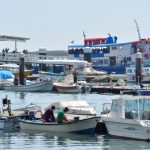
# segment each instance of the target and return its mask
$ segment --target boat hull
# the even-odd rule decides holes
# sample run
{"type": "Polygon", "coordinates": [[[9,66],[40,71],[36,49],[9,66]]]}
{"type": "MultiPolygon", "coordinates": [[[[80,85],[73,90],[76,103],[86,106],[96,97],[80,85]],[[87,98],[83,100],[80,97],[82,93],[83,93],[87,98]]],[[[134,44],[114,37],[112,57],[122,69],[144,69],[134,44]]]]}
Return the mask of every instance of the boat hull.
{"type": "Polygon", "coordinates": [[[148,123],[150,123],[150,121],[146,123],[148,124],[146,125],[142,124],[141,122],[136,120],[130,119],[126,119],[114,118],[116,119],[109,117],[105,117],[107,118],[103,118],[103,120],[105,124],[109,135],[120,137],[127,138],[143,140],[149,140],[150,138],[150,126],[149,128],[148,123]]]}
{"type": "Polygon", "coordinates": [[[54,83],[54,85],[56,88],[58,92],[63,93],[80,93],[81,91],[80,87],[78,86],[80,85],[69,85],[58,83],[54,83]]]}
{"type": "Polygon", "coordinates": [[[145,95],[143,96],[150,95],[150,88],[149,90],[145,89],[138,89],[136,92],[140,95],[145,95]]]}
{"type": "Polygon", "coordinates": [[[37,131],[50,132],[65,132],[82,133],[95,133],[95,129],[97,122],[98,117],[91,117],[91,118],[80,120],[68,122],[60,124],[56,123],[44,123],[41,121],[31,120],[33,121],[25,120],[20,120],[20,128],[23,130],[37,131]]]}
{"type": "Polygon", "coordinates": [[[18,85],[8,86],[4,86],[4,89],[8,91],[12,91],[23,92],[38,92],[51,91],[53,86],[54,85],[50,82],[43,82],[41,83],[37,83],[29,85],[18,85]]]}
{"type": "Polygon", "coordinates": [[[3,130],[4,128],[4,120],[2,119],[0,119],[0,130],[3,130]]]}

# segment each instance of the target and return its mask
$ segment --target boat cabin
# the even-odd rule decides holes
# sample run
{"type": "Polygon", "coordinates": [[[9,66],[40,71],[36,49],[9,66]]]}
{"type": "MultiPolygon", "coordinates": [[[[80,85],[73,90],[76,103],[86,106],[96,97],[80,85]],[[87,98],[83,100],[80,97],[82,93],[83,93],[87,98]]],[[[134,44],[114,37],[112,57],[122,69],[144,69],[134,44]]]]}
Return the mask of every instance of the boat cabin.
{"type": "Polygon", "coordinates": [[[121,97],[117,99],[113,99],[112,102],[111,110],[109,114],[110,117],[121,118],[131,119],[146,120],[150,120],[150,97],[148,96],[136,96],[128,97],[124,96],[126,97],[121,96],[121,97]]]}

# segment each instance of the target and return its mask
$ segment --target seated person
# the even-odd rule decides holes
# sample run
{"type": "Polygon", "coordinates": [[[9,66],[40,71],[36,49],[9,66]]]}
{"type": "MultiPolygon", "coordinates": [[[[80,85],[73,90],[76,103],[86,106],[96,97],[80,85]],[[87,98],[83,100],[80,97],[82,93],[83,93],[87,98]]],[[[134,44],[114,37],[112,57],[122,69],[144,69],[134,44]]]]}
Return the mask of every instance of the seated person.
{"type": "Polygon", "coordinates": [[[14,81],[14,85],[18,85],[18,79],[15,75],[14,81]]]}
{"type": "Polygon", "coordinates": [[[47,109],[44,115],[44,118],[46,122],[54,122],[55,120],[54,112],[55,108],[55,106],[53,106],[49,109],[47,109]]]}
{"type": "Polygon", "coordinates": [[[67,108],[69,107],[65,107],[64,109],[59,110],[57,117],[57,123],[63,123],[63,121],[68,121],[67,117],[65,115],[66,111],[67,113],[69,109],[67,108]]]}

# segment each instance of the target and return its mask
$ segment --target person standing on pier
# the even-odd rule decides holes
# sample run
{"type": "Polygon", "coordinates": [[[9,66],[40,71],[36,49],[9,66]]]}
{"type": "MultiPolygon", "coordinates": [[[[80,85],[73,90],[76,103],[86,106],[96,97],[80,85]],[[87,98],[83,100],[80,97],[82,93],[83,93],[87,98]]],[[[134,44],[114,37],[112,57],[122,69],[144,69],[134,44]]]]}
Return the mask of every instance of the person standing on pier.
{"type": "Polygon", "coordinates": [[[78,77],[77,79],[78,73],[77,69],[74,69],[73,71],[73,75],[74,83],[77,83],[78,77]]]}

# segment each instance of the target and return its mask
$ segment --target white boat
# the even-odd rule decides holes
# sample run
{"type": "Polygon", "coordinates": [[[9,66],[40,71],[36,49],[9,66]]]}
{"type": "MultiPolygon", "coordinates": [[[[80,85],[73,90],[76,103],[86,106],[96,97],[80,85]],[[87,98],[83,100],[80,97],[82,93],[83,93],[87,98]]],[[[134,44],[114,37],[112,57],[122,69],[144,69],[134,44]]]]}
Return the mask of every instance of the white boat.
{"type": "Polygon", "coordinates": [[[37,83],[37,82],[32,84],[26,85],[18,85],[4,86],[4,90],[10,91],[23,92],[40,92],[51,91],[53,87],[53,86],[52,82],[48,81],[46,82],[41,82],[37,83]]]}
{"type": "Polygon", "coordinates": [[[73,76],[74,75],[70,74],[69,75],[68,74],[62,82],[54,82],[53,84],[55,88],[56,88],[58,92],[63,93],[82,93],[86,91],[86,90],[90,88],[86,82],[87,81],[77,81],[77,83],[72,83],[74,82],[73,80],[73,76]]]}
{"type": "Polygon", "coordinates": [[[96,122],[99,117],[88,117],[90,118],[86,118],[81,120],[76,120],[76,119],[74,120],[59,124],[55,122],[53,123],[51,123],[43,122],[43,120],[20,120],[20,128],[23,130],[37,131],[50,132],[64,132],[81,133],[95,133],[95,129],[97,122],[96,122]]]}
{"type": "Polygon", "coordinates": [[[54,82],[53,84],[56,88],[59,93],[80,93],[81,91],[81,89],[79,85],[75,84],[71,84],[71,85],[63,83],[64,82],[54,82]]]}
{"type": "Polygon", "coordinates": [[[64,102],[59,102],[53,103],[46,108],[45,107],[45,111],[52,106],[55,106],[56,108],[54,113],[55,113],[60,109],[67,107],[69,108],[69,110],[66,114],[66,115],[69,120],[68,122],[64,122],[60,124],[59,124],[56,122],[49,123],[44,121],[40,119],[36,120],[37,119],[30,120],[24,119],[20,120],[20,128],[24,130],[36,131],[53,132],[64,132],[83,133],[95,133],[95,129],[97,122],[97,121],[99,118],[100,117],[96,117],[96,113],[94,108],[90,106],[89,105],[86,101],[62,101],[64,102]]]}
{"type": "MultiPolygon", "coordinates": [[[[126,71],[127,79],[129,82],[135,82],[136,78],[136,68],[133,66],[129,67],[126,67],[126,71]]],[[[142,67],[142,82],[150,82],[150,67],[142,67]]]]}
{"type": "Polygon", "coordinates": [[[103,120],[105,124],[109,135],[121,137],[129,139],[148,140],[150,140],[150,96],[124,96],[124,95],[118,98],[112,99],[112,104],[110,113],[103,115],[102,116],[102,120],[103,120]]]}

